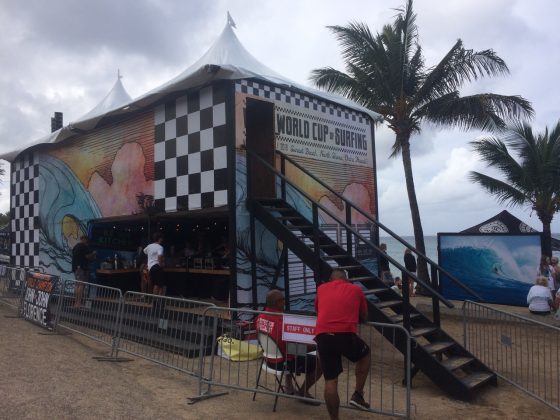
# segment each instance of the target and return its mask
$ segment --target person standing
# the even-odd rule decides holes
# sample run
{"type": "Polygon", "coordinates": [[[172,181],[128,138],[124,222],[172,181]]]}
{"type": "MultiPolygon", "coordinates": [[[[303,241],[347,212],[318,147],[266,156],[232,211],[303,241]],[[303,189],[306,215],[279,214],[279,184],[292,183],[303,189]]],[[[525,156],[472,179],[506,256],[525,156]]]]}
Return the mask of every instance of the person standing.
{"type": "Polygon", "coordinates": [[[75,285],[75,301],[73,307],[79,308],[81,305],[82,296],[84,287],[84,282],[89,282],[89,265],[91,261],[95,259],[96,251],[90,249],[89,244],[89,238],[84,235],[80,237],[80,241],[72,248],[72,270],[75,276],[77,282],[75,285]]]}
{"type": "MultiPolygon", "coordinates": [[[[406,269],[410,272],[416,274],[417,268],[417,264],[416,259],[412,252],[409,248],[406,248],[404,252],[404,264],[406,269]]],[[[407,278],[408,282],[409,290],[409,296],[415,296],[415,283],[413,278],[409,276],[402,272],[402,277],[403,279],[407,278]]]]}
{"type": "Polygon", "coordinates": [[[552,268],[554,277],[555,283],[554,289],[557,290],[560,288],[560,268],[559,261],[558,257],[554,256],[550,259],[551,264],[550,264],[552,268]]]}
{"type": "Polygon", "coordinates": [[[555,272],[554,268],[550,264],[550,260],[548,256],[542,254],[540,261],[537,271],[537,277],[541,276],[546,278],[548,282],[548,286],[552,293],[556,292],[555,287],[555,272]]]}
{"type": "Polygon", "coordinates": [[[370,369],[370,348],[357,334],[358,321],[366,322],[368,314],[367,305],[364,293],[360,287],[349,282],[345,270],[334,269],[328,282],[320,285],[317,290],[315,305],[317,316],[315,340],[325,381],[324,397],[331,420],[338,420],[340,401],[338,393],[338,377],[343,370],[342,365],[342,355],[355,363],[355,390],[349,403],[357,408],[367,410],[371,407],[364,399],[363,395],[365,383],[370,369]]]}
{"type": "Polygon", "coordinates": [[[153,243],[149,244],[144,250],[144,252],[147,256],[147,265],[149,273],[149,277],[153,286],[153,295],[163,295],[164,293],[165,282],[163,270],[164,260],[164,249],[162,245],[164,238],[162,232],[156,232],[153,236],[153,243]]]}
{"type": "Polygon", "coordinates": [[[387,252],[387,245],[381,242],[380,247],[381,252],[378,258],[379,264],[380,275],[381,279],[385,284],[386,286],[390,287],[394,285],[394,282],[391,271],[390,272],[389,262],[386,256],[387,252]]]}

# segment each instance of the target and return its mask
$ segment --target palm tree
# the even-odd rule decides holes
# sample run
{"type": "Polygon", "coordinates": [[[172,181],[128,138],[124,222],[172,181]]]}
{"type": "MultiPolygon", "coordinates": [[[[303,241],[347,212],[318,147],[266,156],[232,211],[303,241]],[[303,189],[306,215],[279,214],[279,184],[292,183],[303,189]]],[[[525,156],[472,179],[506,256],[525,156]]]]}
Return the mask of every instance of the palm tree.
{"type": "Polygon", "coordinates": [[[501,203],[509,202],[511,206],[519,206],[528,205],[535,211],[543,226],[543,254],[550,256],[552,252],[551,241],[551,223],[556,212],[560,211],[560,120],[551,131],[546,128],[543,134],[534,135],[531,127],[526,124],[518,124],[508,130],[502,139],[493,136],[480,139],[471,143],[472,147],[490,167],[495,168],[501,173],[503,180],[497,179],[474,171],[470,173],[470,179],[480,185],[501,203]],[[507,147],[517,154],[517,160],[510,152],[507,147]]]}
{"type": "MultiPolygon", "coordinates": [[[[393,24],[383,26],[382,31],[374,36],[366,25],[361,23],[351,23],[346,26],[330,26],[342,47],[342,54],[346,64],[346,74],[331,67],[312,70],[311,79],[318,87],[341,94],[382,115],[396,135],[391,157],[402,156],[407,191],[417,250],[425,254],[423,232],[414,184],[410,148],[411,135],[421,132],[421,122],[429,122],[440,127],[453,127],[467,130],[471,129],[492,130],[504,128],[509,121],[532,116],[533,111],[529,102],[519,96],[505,96],[489,93],[461,96],[459,90],[464,84],[486,76],[494,76],[509,73],[508,68],[504,61],[491,50],[475,52],[464,48],[462,41],[458,40],[438,64],[432,67],[426,67],[418,38],[415,14],[412,9],[412,0],[408,0],[405,9],[399,9],[393,24]]],[[[427,266],[421,258],[418,265],[418,274],[424,281],[428,279],[427,266]]]]}

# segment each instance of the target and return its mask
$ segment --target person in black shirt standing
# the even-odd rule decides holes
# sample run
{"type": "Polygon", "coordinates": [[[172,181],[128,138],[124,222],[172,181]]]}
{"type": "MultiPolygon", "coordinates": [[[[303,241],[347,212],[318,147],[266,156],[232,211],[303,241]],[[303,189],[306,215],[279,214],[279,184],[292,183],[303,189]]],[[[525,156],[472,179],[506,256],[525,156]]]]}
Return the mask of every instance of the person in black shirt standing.
{"type": "MultiPolygon", "coordinates": [[[[417,264],[415,256],[412,254],[411,250],[407,248],[404,252],[404,264],[406,269],[410,272],[416,274],[417,268],[417,264]]],[[[405,279],[405,275],[408,280],[409,290],[409,296],[415,296],[414,278],[407,276],[403,271],[402,278],[405,279]]]]}
{"type": "Polygon", "coordinates": [[[80,307],[84,285],[82,282],[87,282],[89,279],[89,263],[96,257],[96,252],[90,249],[88,244],[89,240],[87,236],[81,236],[80,241],[76,244],[72,250],[72,272],[73,270],[77,282],[75,286],[75,300],[74,307],[80,307]]]}
{"type": "Polygon", "coordinates": [[[381,242],[380,247],[381,252],[378,257],[379,270],[381,279],[385,284],[386,286],[390,287],[394,285],[394,281],[390,270],[389,263],[388,259],[386,257],[387,249],[387,245],[381,242]]]}

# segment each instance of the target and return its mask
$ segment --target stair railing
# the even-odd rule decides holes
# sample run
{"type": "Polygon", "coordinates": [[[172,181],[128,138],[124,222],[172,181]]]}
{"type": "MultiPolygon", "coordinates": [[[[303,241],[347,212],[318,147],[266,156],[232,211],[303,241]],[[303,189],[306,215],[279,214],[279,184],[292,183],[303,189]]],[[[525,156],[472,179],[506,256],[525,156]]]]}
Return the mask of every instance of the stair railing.
{"type": "MultiPolygon", "coordinates": [[[[440,290],[439,285],[439,278],[442,274],[448,277],[454,283],[475,298],[482,302],[483,300],[479,295],[423,253],[419,251],[412,245],[403,239],[386,226],[350,200],[334,190],[332,187],[317,177],[295,160],[280,151],[275,151],[280,157],[281,174],[286,175],[286,162],[288,162],[293,166],[312,179],[339,199],[344,202],[346,217],[346,225],[352,225],[352,208],[377,227],[398,241],[417,255],[417,257],[424,259],[430,266],[430,273],[432,289],[440,290]]],[[[432,294],[432,302],[434,321],[438,326],[440,325],[439,304],[438,300],[440,299],[438,295],[432,294]]],[[[347,238],[351,237],[347,230],[347,238]]],[[[403,288],[405,280],[403,277],[403,288]]],[[[419,283],[424,285],[424,281],[419,283]]]]}
{"type": "MultiPolygon", "coordinates": [[[[251,159],[256,159],[261,165],[280,179],[282,199],[286,200],[286,185],[288,185],[295,191],[311,203],[312,209],[313,237],[314,249],[318,259],[320,259],[319,236],[320,231],[319,224],[319,209],[338,223],[342,227],[346,230],[347,234],[360,241],[374,250],[378,255],[383,253],[385,258],[404,274],[420,284],[433,295],[437,296],[438,300],[451,309],[454,305],[429,284],[418,278],[415,273],[409,271],[397,261],[393,259],[390,255],[384,254],[382,250],[375,244],[361,234],[331,211],[316,201],[285,175],[279,172],[272,165],[250,150],[246,149],[247,154],[251,159]]],[[[410,330],[410,303],[408,297],[408,293],[403,293],[403,325],[410,330]]],[[[314,270],[317,283],[318,285],[321,281],[323,273],[320,272],[321,265],[317,264],[314,270]]],[[[347,244],[346,252],[352,257],[352,247],[347,245],[353,241],[351,239],[347,244]]],[[[403,292],[405,287],[404,281],[403,284],[403,292]]],[[[254,167],[252,164],[247,167],[254,167]]],[[[250,199],[255,197],[249,196],[250,199]]]]}

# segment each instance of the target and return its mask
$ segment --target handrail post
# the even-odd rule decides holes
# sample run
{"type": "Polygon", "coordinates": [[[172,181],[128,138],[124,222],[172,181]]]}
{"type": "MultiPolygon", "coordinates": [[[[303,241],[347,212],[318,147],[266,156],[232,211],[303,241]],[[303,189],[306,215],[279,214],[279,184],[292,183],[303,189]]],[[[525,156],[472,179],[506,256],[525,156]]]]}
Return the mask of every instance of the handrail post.
{"type": "MultiPolygon", "coordinates": [[[[351,229],[346,228],[346,233],[347,239],[346,237],[347,247],[347,252],[349,256],[353,256],[352,247],[353,242],[352,238],[352,234],[350,230],[351,229]]],[[[346,218],[346,222],[347,226],[351,226],[351,207],[348,202],[349,201],[344,201],[345,207],[346,218]]]]}
{"type": "Polygon", "coordinates": [[[254,164],[252,154],[246,148],[245,152],[246,160],[246,172],[247,194],[247,198],[250,200],[254,199],[252,195],[253,191],[252,184],[253,184],[252,180],[252,176],[249,175],[253,172],[253,166],[254,164]]]}
{"type": "Polygon", "coordinates": [[[402,285],[403,307],[403,313],[402,311],[403,319],[403,326],[409,333],[410,331],[410,288],[409,290],[410,278],[403,272],[402,281],[402,285]]]}
{"type": "Polygon", "coordinates": [[[313,234],[314,250],[316,257],[317,265],[314,271],[314,277],[316,285],[318,285],[320,281],[322,272],[320,273],[321,268],[320,259],[320,252],[319,229],[319,223],[318,208],[317,203],[313,202],[312,205],[313,227],[313,234]]]}
{"type": "MultiPolygon", "coordinates": [[[[281,197],[285,202],[286,200],[286,181],[284,177],[281,177],[281,197]]],[[[286,161],[285,156],[286,155],[282,154],[280,155],[281,159],[281,174],[285,176],[286,176],[286,161]]]]}
{"type": "MultiPolygon", "coordinates": [[[[440,308],[438,295],[432,294],[432,299],[433,321],[434,323],[439,329],[440,325],[440,308]]],[[[437,267],[430,263],[431,271],[431,283],[434,290],[440,292],[438,277],[438,272],[437,267]]]]}

